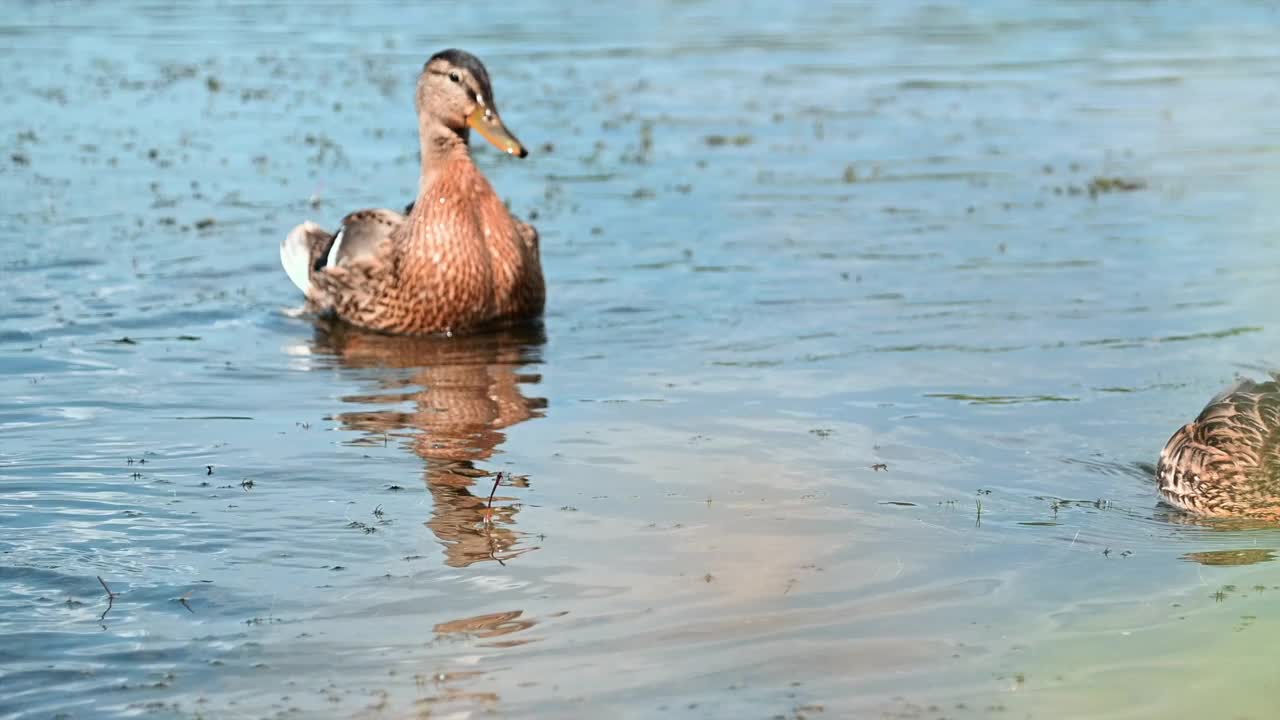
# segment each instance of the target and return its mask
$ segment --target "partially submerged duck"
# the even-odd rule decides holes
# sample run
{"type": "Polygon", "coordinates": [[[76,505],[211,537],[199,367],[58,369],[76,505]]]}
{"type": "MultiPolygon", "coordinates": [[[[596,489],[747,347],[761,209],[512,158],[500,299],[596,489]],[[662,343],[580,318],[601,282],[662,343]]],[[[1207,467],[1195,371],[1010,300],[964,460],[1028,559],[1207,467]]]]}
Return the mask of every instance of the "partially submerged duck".
{"type": "Polygon", "coordinates": [[[1158,489],[1163,499],[1174,506],[1200,515],[1280,520],[1280,375],[1265,382],[1242,381],[1211,400],[1195,420],[1178,430],[1168,441],[1161,454],[1157,468],[1158,489]]]}
{"type": "Polygon", "coordinates": [[[541,314],[546,296],[536,229],[512,216],[469,155],[469,134],[473,129],[503,151],[523,159],[528,152],[505,126],[496,107],[488,73],[476,56],[451,48],[438,53],[427,61],[417,82],[416,100],[421,150],[421,172],[418,195],[403,214],[389,209],[358,210],[347,215],[334,233],[309,220],[293,229],[280,246],[281,261],[289,277],[306,295],[308,311],[334,315],[354,325],[390,333],[419,334],[468,330],[502,321],[534,318],[541,314]]]}

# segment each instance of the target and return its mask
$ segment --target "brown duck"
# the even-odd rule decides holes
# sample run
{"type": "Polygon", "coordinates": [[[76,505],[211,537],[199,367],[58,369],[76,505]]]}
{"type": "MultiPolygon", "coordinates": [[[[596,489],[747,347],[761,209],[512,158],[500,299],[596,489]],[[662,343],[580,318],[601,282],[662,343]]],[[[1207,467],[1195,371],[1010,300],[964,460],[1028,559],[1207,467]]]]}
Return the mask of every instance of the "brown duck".
{"type": "Polygon", "coordinates": [[[1158,488],[1163,499],[1176,507],[1201,515],[1280,520],[1280,375],[1266,382],[1242,381],[1211,400],[1195,420],[1178,430],[1168,441],[1161,454],[1157,468],[1158,488]]]}
{"type": "Polygon", "coordinates": [[[281,244],[281,261],[288,275],[305,294],[307,311],[334,315],[354,325],[390,333],[413,334],[463,331],[506,321],[537,317],[543,309],[545,294],[536,229],[513,217],[469,156],[469,135],[472,128],[504,152],[523,158],[528,152],[505,126],[497,110],[488,73],[476,56],[453,48],[435,54],[425,65],[415,88],[421,152],[421,172],[418,195],[404,214],[384,208],[350,212],[332,234],[310,220],[294,228],[281,244]]]}

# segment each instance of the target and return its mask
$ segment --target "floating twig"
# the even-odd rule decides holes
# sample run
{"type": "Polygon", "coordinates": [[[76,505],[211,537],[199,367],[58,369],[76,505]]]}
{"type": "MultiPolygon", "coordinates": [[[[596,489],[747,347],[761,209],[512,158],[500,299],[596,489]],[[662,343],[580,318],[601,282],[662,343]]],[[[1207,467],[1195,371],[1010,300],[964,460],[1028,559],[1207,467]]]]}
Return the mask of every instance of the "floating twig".
{"type": "Polygon", "coordinates": [[[487,507],[492,510],[492,502],[497,489],[503,477],[504,473],[500,471],[497,474],[487,501],[487,507]]]}
{"type": "Polygon", "coordinates": [[[492,504],[496,491],[504,476],[503,472],[499,471],[495,477],[485,508],[482,513],[482,520],[483,532],[489,546],[489,557],[505,567],[503,559],[498,555],[499,543],[492,533],[494,512],[492,504]]]}
{"type": "Polygon", "coordinates": [[[113,607],[114,601],[116,595],[108,586],[101,576],[96,576],[107,595],[108,599],[108,606],[99,617],[100,623],[103,623],[102,627],[105,629],[105,617],[113,607]]]}
{"type": "Polygon", "coordinates": [[[503,478],[503,474],[500,470],[496,475],[489,495],[485,507],[482,511],[482,525],[487,528],[491,526],[493,521],[493,515],[494,511],[492,505],[496,491],[503,478]]]}
{"type": "Polygon", "coordinates": [[[487,532],[486,536],[489,546],[489,558],[497,562],[501,566],[505,567],[506,565],[502,557],[498,556],[499,548],[498,541],[493,537],[491,532],[487,532]]]}

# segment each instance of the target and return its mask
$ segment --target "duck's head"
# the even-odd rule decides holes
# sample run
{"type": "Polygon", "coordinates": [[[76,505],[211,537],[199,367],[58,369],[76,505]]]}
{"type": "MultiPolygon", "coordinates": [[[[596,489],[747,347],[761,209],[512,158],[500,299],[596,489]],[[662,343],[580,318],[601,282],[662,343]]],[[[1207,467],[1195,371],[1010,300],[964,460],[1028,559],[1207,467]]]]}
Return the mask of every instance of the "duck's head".
{"type": "Polygon", "coordinates": [[[498,112],[487,72],[483,64],[474,55],[458,49],[448,49],[437,53],[427,61],[419,78],[416,97],[417,109],[420,117],[431,117],[465,138],[468,129],[473,129],[501,150],[521,158],[527,156],[527,150],[505,126],[498,112]]]}

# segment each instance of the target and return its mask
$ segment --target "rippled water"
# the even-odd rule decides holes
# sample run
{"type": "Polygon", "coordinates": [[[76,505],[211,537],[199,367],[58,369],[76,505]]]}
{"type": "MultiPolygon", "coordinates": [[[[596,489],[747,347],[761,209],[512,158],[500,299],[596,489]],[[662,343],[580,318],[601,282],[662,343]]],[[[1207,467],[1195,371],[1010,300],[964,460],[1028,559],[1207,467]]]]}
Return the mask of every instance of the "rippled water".
{"type": "Polygon", "coordinates": [[[1201,10],[1167,3],[898,3],[777,6],[673,1],[638,8],[462,5],[18,3],[0,21],[2,276],[0,308],[0,716],[463,717],[1269,717],[1279,532],[1263,527],[1197,524],[1156,504],[1149,469],[1166,437],[1237,373],[1256,375],[1277,361],[1280,256],[1280,56],[1274,7],[1240,0],[1201,10]],[[415,193],[414,72],[429,53],[456,44],[486,60],[507,122],[535,152],[523,162],[478,148],[479,163],[518,213],[537,215],[550,290],[544,328],[471,338],[402,340],[316,326],[282,312],[300,301],[276,260],[278,239],[305,217],[331,225],[349,208],[403,204],[415,193]]]}

